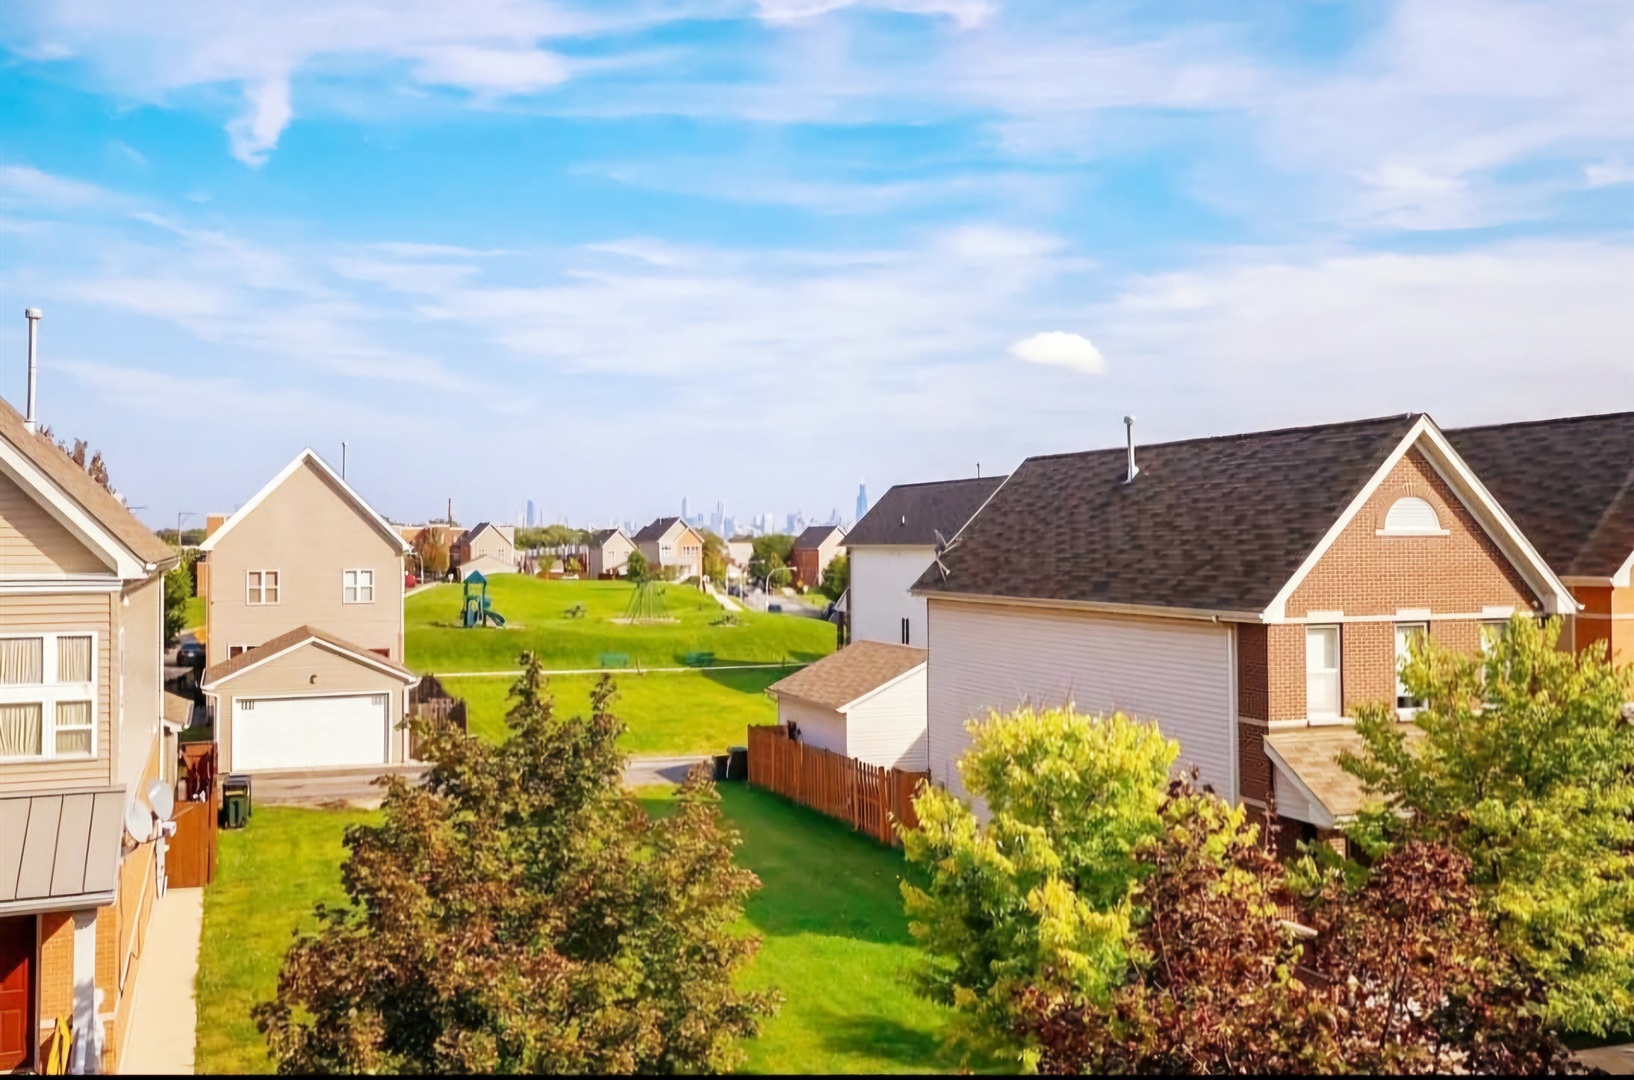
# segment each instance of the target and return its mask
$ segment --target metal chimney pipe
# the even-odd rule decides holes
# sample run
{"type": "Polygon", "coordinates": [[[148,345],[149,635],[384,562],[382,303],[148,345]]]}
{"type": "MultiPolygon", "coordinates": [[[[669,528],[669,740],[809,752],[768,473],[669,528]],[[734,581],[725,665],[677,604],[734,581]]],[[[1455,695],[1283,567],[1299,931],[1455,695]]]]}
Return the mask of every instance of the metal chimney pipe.
{"type": "Polygon", "coordinates": [[[1135,422],[1135,416],[1124,416],[1124,422],[1126,426],[1127,444],[1127,474],[1124,483],[1129,483],[1133,481],[1140,471],[1135,461],[1135,446],[1133,434],[1133,429],[1135,422]]]}
{"type": "Polygon", "coordinates": [[[25,428],[31,434],[36,433],[38,429],[36,406],[37,382],[37,325],[43,314],[39,308],[27,308],[25,314],[28,324],[27,367],[27,382],[25,428]]]}
{"type": "Polygon", "coordinates": [[[346,477],[347,465],[347,442],[343,440],[341,443],[342,456],[341,461],[341,477],[344,481],[346,477]]]}

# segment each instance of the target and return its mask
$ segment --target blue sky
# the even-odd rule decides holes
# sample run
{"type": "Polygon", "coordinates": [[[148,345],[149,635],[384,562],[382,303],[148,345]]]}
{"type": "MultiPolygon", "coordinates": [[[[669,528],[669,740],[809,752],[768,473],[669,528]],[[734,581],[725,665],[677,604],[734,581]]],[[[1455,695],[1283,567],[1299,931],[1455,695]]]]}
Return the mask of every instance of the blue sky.
{"type": "Polygon", "coordinates": [[[729,513],[849,510],[856,488],[1009,469],[1027,455],[1118,444],[1130,411],[1147,441],[1423,409],[1446,425],[1634,407],[1634,6],[1620,0],[1201,3],[974,0],[240,0],[15,0],[0,31],[0,395],[20,401],[25,305],[43,307],[41,417],[105,450],[116,483],[155,525],[241,503],[305,444],[335,460],[347,439],[351,478],[382,511],[405,521],[436,514],[451,495],[461,519],[510,518],[532,497],[543,515],[598,523],[726,502],[729,513]]]}

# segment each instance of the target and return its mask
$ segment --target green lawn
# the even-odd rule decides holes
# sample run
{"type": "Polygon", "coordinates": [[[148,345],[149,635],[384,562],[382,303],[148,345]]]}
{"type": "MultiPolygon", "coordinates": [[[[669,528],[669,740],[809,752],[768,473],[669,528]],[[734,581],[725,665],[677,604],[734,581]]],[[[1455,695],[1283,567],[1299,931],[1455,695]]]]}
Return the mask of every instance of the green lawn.
{"type": "Polygon", "coordinates": [[[201,1074],[273,1072],[263,1039],[250,1016],[251,1006],[274,995],[282,956],[296,926],[312,926],[311,909],[317,901],[342,902],[339,869],[345,852],[341,842],[345,826],[374,818],[371,812],[307,810],[281,807],[256,807],[247,828],[218,833],[218,876],[204,894],[203,926],[196,994],[198,1004],[196,1070],[201,1074]]]}
{"type": "Polygon", "coordinates": [[[188,597],[184,605],[184,616],[183,629],[189,629],[203,627],[205,620],[204,597],[188,597]]]}
{"type": "MultiPolygon", "coordinates": [[[[747,1070],[760,1072],[852,1073],[945,1071],[959,1064],[940,1051],[936,1034],[945,1012],[914,996],[901,979],[916,957],[897,893],[902,857],[852,833],[837,823],[740,784],[723,786],[724,809],[744,833],[739,860],[758,874],[764,886],[749,904],[746,923],[764,942],[746,977],[754,986],[776,986],[787,997],[782,1012],[748,1048],[747,1070]]],[[[249,830],[222,833],[218,881],[206,892],[204,937],[198,991],[200,1005],[197,1065],[199,1072],[270,1072],[263,1041],[248,1016],[251,1005],[274,994],[278,965],[293,928],[307,922],[314,901],[339,899],[340,838],[345,825],[368,818],[363,812],[256,809],[249,830]]],[[[668,793],[648,793],[648,805],[662,813],[668,793]]]]}
{"type": "Polygon", "coordinates": [[[506,618],[506,627],[465,629],[458,625],[464,586],[446,583],[405,600],[406,650],[409,666],[420,672],[443,673],[515,670],[522,651],[535,651],[549,669],[569,670],[600,667],[602,653],[621,653],[640,666],[677,666],[688,652],[714,652],[717,664],[809,662],[830,654],[837,643],[835,626],[812,618],[742,612],[735,626],[714,625],[725,613],[713,599],[695,590],[673,585],[664,588],[664,604],[674,623],[633,627],[614,622],[625,614],[635,587],[616,581],[553,581],[508,574],[495,576],[487,585],[492,608],[506,618]],[[566,618],[565,611],[582,604],[586,613],[582,618],[566,618]]]}
{"type": "MultiPolygon", "coordinates": [[[[614,712],[630,727],[621,744],[631,754],[654,755],[724,752],[727,746],[745,743],[747,725],[776,723],[776,705],[763,691],[787,673],[773,669],[615,675],[619,696],[614,712]]],[[[467,700],[469,732],[495,742],[504,737],[510,678],[483,677],[444,680],[448,692],[467,700]]],[[[557,675],[549,680],[559,715],[586,715],[597,675],[557,675]]]]}

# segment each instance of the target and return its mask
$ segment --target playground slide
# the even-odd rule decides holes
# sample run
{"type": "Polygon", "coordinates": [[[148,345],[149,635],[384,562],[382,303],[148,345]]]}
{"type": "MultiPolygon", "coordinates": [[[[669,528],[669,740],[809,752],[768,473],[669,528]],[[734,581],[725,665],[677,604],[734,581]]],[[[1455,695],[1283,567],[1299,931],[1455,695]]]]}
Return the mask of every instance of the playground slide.
{"type": "Polygon", "coordinates": [[[489,609],[485,613],[488,620],[496,627],[503,627],[505,624],[505,618],[496,611],[489,609]]]}

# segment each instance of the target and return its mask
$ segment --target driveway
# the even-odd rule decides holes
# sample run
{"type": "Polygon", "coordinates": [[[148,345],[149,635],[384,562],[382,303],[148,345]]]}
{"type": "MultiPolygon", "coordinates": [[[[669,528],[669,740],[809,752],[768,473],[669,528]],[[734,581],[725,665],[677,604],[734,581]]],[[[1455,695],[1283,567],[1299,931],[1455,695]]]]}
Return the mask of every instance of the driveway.
{"type": "MultiPolygon", "coordinates": [[[[252,808],[258,805],[284,805],[328,809],[347,807],[367,809],[379,807],[383,790],[374,782],[384,771],[375,767],[337,770],[305,770],[253,775],[251,783],[252,808]]],[[[686,756],[640,757],[628,759],[623,782],[628,788],[681,782],[693,764],[712,760],[707,754],[686,756]]],[[[405,765],[388,770],[413,781],[424,775],[425,765],[405,765]]]]}

